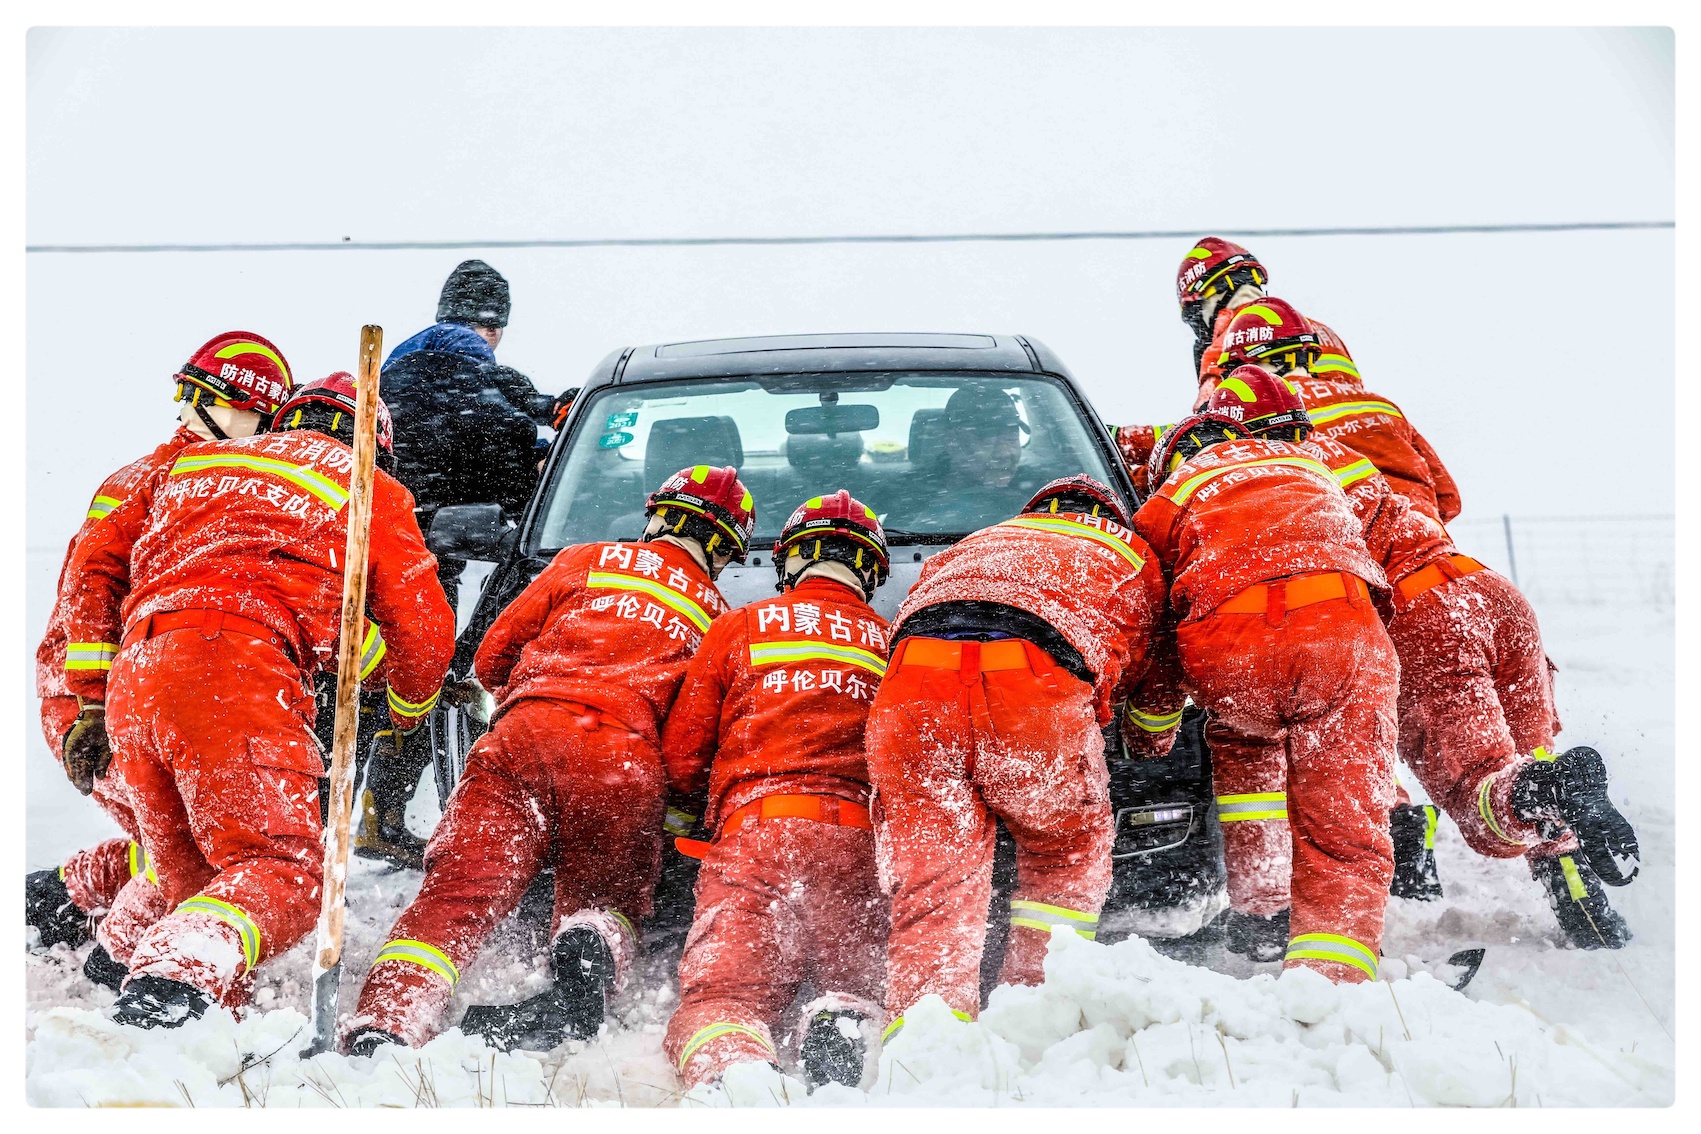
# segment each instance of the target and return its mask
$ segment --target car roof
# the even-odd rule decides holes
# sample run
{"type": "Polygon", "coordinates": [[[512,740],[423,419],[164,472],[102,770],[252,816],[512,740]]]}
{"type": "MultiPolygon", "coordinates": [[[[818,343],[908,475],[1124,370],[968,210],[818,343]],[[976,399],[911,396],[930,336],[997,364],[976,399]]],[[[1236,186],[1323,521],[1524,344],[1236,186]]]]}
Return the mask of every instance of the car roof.
{"type": "Polygon", "coordinates": [[[861,333],[775,335],[698,340],[633,347],[607,359],[596,376],[621,383],[685,377],[714,377],[779,373],[836,373],[883,370],[936,371],[982,370],[1038,373],[1051,370],[1049,352],[1018,335],[918,333],[907,332],[861,333]]]}

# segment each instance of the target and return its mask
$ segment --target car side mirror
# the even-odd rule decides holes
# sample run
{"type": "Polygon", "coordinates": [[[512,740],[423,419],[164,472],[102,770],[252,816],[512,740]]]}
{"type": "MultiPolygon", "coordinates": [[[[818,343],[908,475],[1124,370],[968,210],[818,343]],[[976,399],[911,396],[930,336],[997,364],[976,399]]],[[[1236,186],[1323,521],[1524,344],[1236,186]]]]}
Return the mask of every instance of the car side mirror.
{"type": "Polygon", "coordinates": [[[436,511],[425,539],[427,548],[438,557],[496,562],[499,558],[506,532],[501,505],[491,503],[445,505],[436,511]]]}

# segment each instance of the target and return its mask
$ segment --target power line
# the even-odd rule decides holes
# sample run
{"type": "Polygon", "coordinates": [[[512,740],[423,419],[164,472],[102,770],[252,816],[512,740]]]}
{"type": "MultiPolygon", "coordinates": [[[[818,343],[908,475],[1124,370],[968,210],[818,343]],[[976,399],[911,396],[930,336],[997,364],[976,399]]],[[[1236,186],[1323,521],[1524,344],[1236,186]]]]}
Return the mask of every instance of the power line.
{"type": "Polygon", "coordinates": [[[1193,239],[1205,231],[1240,237],[1287,237],[1416,235],[1664,229],[1674,229],[1675,221],[1619,221],[1597,222],[1307,228],[1218,229],[885,235],[674,237],[638,238],[420,241],[361,241],[246,243],[64,244],[27,245],[26,253],[95,253],[449,250],[545,248],[763,246],[847,244],[893,244],[1193,239]]]}

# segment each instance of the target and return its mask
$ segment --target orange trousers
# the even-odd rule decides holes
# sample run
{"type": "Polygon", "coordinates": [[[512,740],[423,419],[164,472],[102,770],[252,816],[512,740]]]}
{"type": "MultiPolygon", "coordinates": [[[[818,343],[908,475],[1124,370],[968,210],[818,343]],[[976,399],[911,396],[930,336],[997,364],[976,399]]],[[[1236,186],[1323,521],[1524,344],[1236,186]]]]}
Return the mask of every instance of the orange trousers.
{"type": "Polygon", "coordinates": [[[112,838],[74,853],[61,867],[60,873],[72,901],[79,909],[91,914],[102,914],[110,908],[133,875],[144,873],[147,868],[146,856],[139,843],[127,838],[112,838]]]}
{"type": "Polygon", "coordinates": [[[96,933],[101,942],[134,976],[145,973],[185,981],[230,1004],[242,997],[254,966],[288,949],[314,928],[319,913],[322,860],[317,781],[324,767],[312,730],[314,702],[297,666],[274,645],[229,630],[185,628],[124,647],[111,670],[107,708],[114,754],[107,785],[133,815],[152,870],[131,876],[96,933]]]}
{"type": "Polygon", "coordinates": [[[1191,696],[1215,717],[1208,731],[1232,908],[1268,917],[1291,904],[1291,935],[1286,967],[1308,966],[1341,983],[1374,979],[1393,862],[1387,815],[1396,795],[1393,777],[1399,671],[1395,651],[1369,599],[1355,595],[1277,612],[1211,615],[1179,625],[1176,642],[1191,696]]]}
{"type": "Polygon", "coordinates": [[[889,908],[876,879],[873,831],[803,818],[769,818],[741,830],[724,832],[705,857],[697,882],[695,916],[679,966],[680,1002],[668,1025],[663,1049],[688,1088],[712,1081],[738,1061],[776,1061],[776,1037],[784,1015],[805,983],[817,996],[801,1013],[804,1023],[819,1007],[848,1008],[879,1026],[889,908]]]}
{"type": "Polygon", "coordinates": [[[996,819],[1002,819],[1016,842],[1018,879],[1000,983],[1038,984],[1053,925],[1063,925],[1091,938],[1110,884],[1113,829],[1102,735],[1094,713],[1091,687],[1055,665],[1039,647],[1013,639],[998,643],[961,642],[961,669],[935,668],[907,663],[908,650],[933,639],[911,638],[901,641],[871,707],[866,735],[880,871],[892,899],[886,998],[889,1017],[897,1017],[927,994],[938,994],[957,1012],[972,1017],[979,1009],[979,974],[991,888],[996,819]],[[982,650],[1018,644],[1028,663],[1020,668],[981,671],[982,650]]]}
{"type": "Polygon", "coordinates": [[[666,779],[657,747],[612,719],[552,700],[528,698],[505,710],[476,745],[424,854],[425,877],[416,898],[397,920],[367,977],[344,1037],[361,1027],[378,1026],[417,1048],[436,1034],[461,970],[472,961],[491,931],[515,909],[535,876],[544,866],[555,866],[554,934],[571,925],[590,924],[603,934],[616,961],[616,985],[624,982],[636,952],[635,922],[649,914],[660,863],[666,779]]]}
{"type": "Polygon", "coordinates": [[[1470,847],[1490,857],[1553,856],[1577,849],[1574,835],[1544,843],[1533,826],[1517,821],[1510,808],[1511,787],[1537,748],[1550,749],[1560,726],[1554,703],[1551,665],[1545,654],[1534,610],[1512,583],[1490,570],[1478,570],[1422,592],[1387,627],[1400,659],[1399,752],[1428,794],[1457,824],[1470,847]]]}

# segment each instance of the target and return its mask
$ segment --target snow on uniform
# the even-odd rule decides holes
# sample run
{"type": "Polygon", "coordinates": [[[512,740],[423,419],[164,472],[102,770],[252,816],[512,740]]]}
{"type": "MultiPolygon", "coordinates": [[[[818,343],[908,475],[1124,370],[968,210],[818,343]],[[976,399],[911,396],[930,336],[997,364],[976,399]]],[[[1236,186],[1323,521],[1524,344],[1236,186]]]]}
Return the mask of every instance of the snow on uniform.
{"type": "Polygon", "coordinates": [[[1177,625],[1174,639],[1188,694],[1215,717],[1208,733],[1233,909],[1266,917],[1287,906],[1291,857],[1292,933],[1286,965],[1311,967],[1340,982],[1374,979],[1393,858],[1387,818],[1392,800],[1398,663],[1374,604],[1386,594],[1383,572],[1366,551],[1358,521],[1333,475],[1312,453],[1278,440],[1242,440],[1213,445],[1176,469],[1135,517],[1135,526],[1164,564],[1177,625]]]}
{"type": "MultiPolygon", "coordinates": [[[[109,839],[74,853],[59,870],[75,905],[87,912],[108,909],[132,874],[146,872],[131,868],[146,858],[136,840],[138,829],[128,807],[109,790],[106,777],[94,780],[93,798],[129,837],[109,839]]],[[[79,712],[78,701],[66,685],[67,607],[57,596],[43,638],[36,651],[36,688],[44,737],[55,758],[62,760],[64,740],[79,712]]],[[[187,428],[179,427],[170,438],[150,453],[120,468],[99,484],[81,525],[68,543],[55,595],[62,593],[66,570],[83,534],[120,504],[136,487],[158,477],[182,449],[201,440],[187,428]]]]}
{"type": "MultiPolygon", "coordinates": [[[[874,701],[866,733],[880,870],[893,904],[885,1001],[896,1030],[906,1009],[933,992],[966,1018],[976,1012],[996,823],[1001,817],[1017,842],[1018,881],[1000,982],[1038,984],[1052,925],[1064,925],[1092,938],[1109,884],[1113,834],[1101,726],[1111,721],[1111,702],[1127,695],[1146,668],[1148,641],[1163,609],[1163,579],[1149,549],[1131,530],[1105,517],[1036,512],[979,531],[929,559],[895,620],[893,659],[874,701]],[[1066,669],[1050,653],[1025,638],[949,640],[907,632],[905,623],[931,608],[960,603],[996,604],[1047,626],[1076,653],[1090,682],[1066,669]]],[[[1144,716],[1148,727],[1172,735],[1181,714],[1179,701],[1144,716]]]]}
{"type": "Polygon", "coordinates": [[[537,872],[555,866],[554,933],[589,924],[603,936],[616,963],[615,988],[625,985],[636,948],[635,922],[649,913],[660,862],[666,783],[659,750],[659,730],[706,630],[727,605],[704,568],[682,546],[656,541],[647,543],[599,542],[563,550],[495,620],[474,658],[476,677],[499,701],[489,732],[478,740],[425,853],[425,877],[416,899],[399,918],[372,966],[347,1033],[372,1025],[418,1047],[435,1034],[460,973],[495,926],[516,907],[537,872]]]}
{"type": "MultiPolygon", "coordinates": [[[[339,625],[352,450],[322,433],[295,431],[193,445],[183,450],[163,475],[141,487],[86,533],[67,572],[68,686],[74,694],[105,702],[115,757],[107,779],[134,814],[158,885],[131,880],[98,930],[100,941],[133,975],[145,973],[180,980],[231,1001],[256,964],[291,947],[316,921],[322,860],[317,782],[324,768],[314,737],[312,675],[334,662],[339,625]]],[[[389,705],[397,727],[413,728],[434,703],[453,650],[453,621],[404,487],[379,469],[374,478],[367,603],[388,642],[389,705]]]]}
{"type": "Polygon", "coordinates": [[[1459,516],[1462,504],[1457,485],[1434,450],[1392,402],[1366,391],[1357,369],[1342,339],[1324,323],[1309,319],[1323,349],[1308,377],[1294,379],[1317,434],[1333,438],[1370,458],[1395,491],[1407,497],[1423,513],[1444,524],[1459,516]]]}
{"type": "Polygon", "coordinates": [[[1533,826],[1517,820],[1510,805],[1510,788],[1528,762],[1546,757],[1561,726],[1555,710],[1551,674],[1533,609],[1513,584],[1459,552],[1443,528],[1390,486],[1365,457],[1329,438],[1315,436],[1300,447],[1314,453],[1334,471],[1361,521],[1368,550],[1381,562],[1393,590],[1394,615],[1386,624],[1400,660],[1399,752],[1430,796],[1456,821],[1470,847],[1489,857],[1549,857],[1575,851],[1576,837],[1567,831],[1560,840],[1543,843],[1533,826]]]}
{"type": "Polygon", "coordinates": [[[745,606],[718,617],[689,668],[663,735],[662,753],[673,790],[689,798],[708,792],[707,820],[719,832],[698,873],[695,920],[679,964],[680,1002],[669,1023],[664,1049],[688,1087],[712,1081],[737,1061],[776,1060],[773,1034],[805,981],[818,997],[802,1017],[829,1003],[877,1020],[883,993],[888,910],[876,874],[864,734],[870,704],[887,664],[886,623],[848,585],[813,575],[780,597],[745,606]]]}

